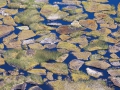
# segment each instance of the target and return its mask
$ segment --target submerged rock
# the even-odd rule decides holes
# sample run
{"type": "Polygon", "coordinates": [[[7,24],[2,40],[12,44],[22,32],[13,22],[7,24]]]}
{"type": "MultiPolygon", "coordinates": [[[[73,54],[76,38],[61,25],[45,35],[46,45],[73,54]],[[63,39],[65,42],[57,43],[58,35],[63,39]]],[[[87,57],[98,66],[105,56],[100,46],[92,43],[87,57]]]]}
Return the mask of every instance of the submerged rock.
{"type": "Polygon", "coordinates": [[[51,72],[47,72],[47,76],[46,76],[48,80],[53,80],[54,78],[53,77],[53,73],[51,72]]]}
{"type": "Polygon", "coordinates": [[[112,76],[120,76],[120,69],[111,69],[107,70],[108,73],[112,76]]]}
{"type": "Polygon", "coordinates": [[[56,35],[52,33],[45,35],[35,40],[38,42],[42,44],[54,44],[59,41],[60,40],[58,40],[56,35]]]}
{"type": "Polygon", "coordinates": [[[59,57],[56,61],[59,62],[64,62],[65,59],[66,61],[66,58],[70,55],[68,54],[63,54],[63,55],[59,57]]]}
{"type": "Polygon", "coordinates": [[[29,40],[24,40],[22,41],[22,45],[32,44],[36,42],[35,41],[34,39],[27,39],[29,40]]]}
{"type": "Polygon", "coordinates": [[[75,20],[83,20],[87,18],[89,16],[86,14],[78,13],[80,14],[76,14],[67,16],[64,18],[62,19],[65,21],[71,22],[75,20]]]}
{"type": "Polygon", "coordinates": [[[64,12],[59,10],[59,11],[53,14],[51,14],[46,18],[49,20],[54,20],[61,19],[69,15],[68,13],[64,12]]]}
{"type": "Polygon", "coordinates": [[[76,81],[83,80],[89,80],[90,76],[81,71],[73,71],[75,70],[71,71],[71,74],[72,80],[76,82],[76,81]]]}
{"type": "Polygon", "coordinates": [[[110,77],[110,78],[114,85],[120,87],[120,77],[110,77]]]}
{"type": "Polygon", "coordinates": [[[41,63],[41,66],[46,68],[48,70],[56,74],[63,75],[67,75],[68,73],[68,68],[66,64],[62,63],[41,63]]]}
{"type": "Polygon", "coordinates": [[[1,25],[0,26],[0,37],[5,37],[3,36],[7,35],[14,30],[14,27],[13,26],[1,25]]]}
{"type": "Polygon", "coordinates": [[[42,50],[46,48],[39,43],[32,43],[34,44],[30,44],[28,45],[30,49],[42,50]]]}
{"type": "Polygon", "coordinates": [[[86,11],[91,12],[97,12],[107,10],[111,10],[112,8],[112,6],[108,4],[103,4],[96,2],[89,1],[91,2],[87,1],[82,1],[82,3],[86,11]]]}
{"type": "Polygon", "coordinates": [[[92,30],[96,30],[98,26],[95,20],[88,19],[86,20],[81,20],[79,21],[80,25],[81,25],[92,30]]]}
{"type": "Polygon", "coordinates": [[[69,64],[69,68],[75,70],[79,70],[82,66],[84,63],[85,62],[78,59],[74,59],[70,61],[69,64]]]}
{"type": "Polygon", "coordinates": [[[6,6],[7,5],[7,1],[5,0],[1,0],[0,3],[0,8],[6,6]]]}
{"type": "Polygon", "coordinates": [[[2,58],[0,58],[0,65],[4,65],[5,64],[5,60],[2,58]]]}
{"type": "Polygon", "coordinates": [[[57,48],[68,49],[66,50],[73,51],[80,51],[80,48],[79,48],[75,45],[71,43],[67,42],[64,42],[62,41],[57,44],[57,48]]]}
{"type": "Polygon", "coordinates": [[[93,40],[93,41],[89,43],[90,44],[83,49],[90,51],[99,50],[109,49],[108,48],[108,44],[106,42],[99,40],[93,40]]]}
{"type": "Polygon", "coordinates": [[[89,61],[85,63],[87,66],[90,66],[101,69],[106,69],[110,67],[110,64],[106,63],[108,62],[102,61],[89,61]]]}
{"type": "Polygon", "coordinates": [[[7,16],[3,18],[3,23],[7,25],[16,26],[16,23],[15,23],[13,18],[11,16],[7,16]]]}
{"type": "Polygon", "coordinates": [[[61,25],[63,26],[59,26],[56,30],[58,33],[63,34],[68,34],[78,31],[85,29],[81,27],[80,28],[72,27],[73,26],[61,25]]]}
{"type": "Polygon", "coordinates": [[[18,14],[14,17],[15,22],[24,24],[25,25],[29,25],[33,23],[37,23],[44,20],[43,17],[41,17],[39,12],[35,9],[28,9],[18,14]],[[32,18],[29,18],[30,17],[32,18]]]}
{"type": "Polygon", "coordinates": [[[46,70],[44,69],[30,69],[32,70],[28,70],[27,72],[38,75],[46,75],[46,70]]]}
{"type": "Polygon", "coordinates": [[[55,44],[45,44],[44,47],[49,49],[53,49],[57,47],[57,45],[55,44]]]}
{"type": "Polygon", "coordinates": [[[54,90],[60,90],[58,89],[65,90],[111,90],[113,89],[104,84],[105,82],[101,80],[91,80],[85,81],[81,80],[77,82],[68,81],[66,80],[63,81],[59,80],[55,80],[57,81],[51,81],[47,83],[50,84],[54,90]]]}
{"type": "Polygon", "coordinates": [[[25,30],[21,31],[18,35],[18,39],[21,40],[28,39],[37,35],[31,30],[25,30]],[[26,35],[26,33],[27,33],[27,34],[26,35]]]}
{"type": "Polygon", "coordinates": [[[48,5],[44,5],[41,10],[40,13],[46,17],[47,19],[51,14],[55,14],[59,9],[58,5],[52,5],[46,4],[48,5]]]}
{"type": "Polygon", "coordinates": [[[88,59],[91,54],[91,52],[72,52],[73,55],[77,57],[77,59],[88,60],[88,59]]]}

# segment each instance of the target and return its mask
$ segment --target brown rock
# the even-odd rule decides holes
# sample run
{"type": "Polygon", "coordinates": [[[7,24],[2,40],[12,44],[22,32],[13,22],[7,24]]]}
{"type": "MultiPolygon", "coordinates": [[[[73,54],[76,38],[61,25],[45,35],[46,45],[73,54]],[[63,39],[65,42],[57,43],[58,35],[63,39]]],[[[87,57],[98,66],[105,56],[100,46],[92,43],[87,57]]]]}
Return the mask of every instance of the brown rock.
{"type": "Polygon", "coordinates": [[[80,20],[79,23],[83,26],[92,30],[96,30],[98,26],[96,22],[96,21],[89,19],[85,20],[80,20]]]}

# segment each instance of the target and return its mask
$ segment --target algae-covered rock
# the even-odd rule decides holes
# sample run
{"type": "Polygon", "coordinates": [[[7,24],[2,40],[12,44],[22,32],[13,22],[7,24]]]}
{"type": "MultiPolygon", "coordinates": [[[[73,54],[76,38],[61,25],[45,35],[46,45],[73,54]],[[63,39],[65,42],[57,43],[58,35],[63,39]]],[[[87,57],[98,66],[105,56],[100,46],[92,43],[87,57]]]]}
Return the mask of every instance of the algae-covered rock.
{"type": "Polygon", "coordinates": [[[90,56],[90,60],[97,60],[105,58],[101,55],[99,54],[93,54],[90,56]]]}
{"type": "Polygon", "coordinates": [[[32,56],[26,54],[26,52],[22,50],[10,50],[8,51],[4,54],[5,60],[7,63],[16,67],[24,70],[28,70],[28,69],[32,68],[38,64],[38,62],[36,62],[32,56]]]}
{"type": "Polygon", "coordinates": [[[1,90],[14,90],[16,88],[17,89],[21,89],[25,90],[26,86],[27,85],[23,85],[23,86],[21,85],[25,83],[25,76],[21,75],[15,76],[17,75],[10,75],[8,76],[3,76],[2,75],[3,79],[1,83],[2,83],[0,89],[1,90]],[[20,84],[21,87],[19,87],[20,84]]]}
{"type": "Polygon", "coordinates": [[[90,68],[87,68],[86,70],[88,74],[88,75],[92,76],[96,78],[99,78],[100,76],[104,76],[103,75],[101,72],[94,70],[90,68]]]}
{"type": "Polygon", "coordinates": [[[81,2],[82,1],[74,0],[62,0],[62,2],[68,5],[75,5],[80,6],[81,2]]]}
{"type": "Polygon", "coordinates": [[[42,24],[38,23],[32,23],[34,24],[30,24],[30,28],[35,31],[45,31],[54,30],[55,28],[42,24]]]}
{"type": "Polygon", "coordinates": [[[52,14],[55,14],[59,9],[58,5],[52,5],[46,4],[48,5],[44,5],[41,10],[40,13],[46,17],[47,17],[52,14]]]}
{"type": "Polygon", "coordinates": [[[75,6],[74,6],[68,5],[70,6],[63,7],[62,10],[67,12],[71,14],[78,14],[79,12],[79,14],[83,12],[83,9],[82,8],[78,8],[75,6]]]}
{"type": "Polygon", "coordinates": [[[76,82],[76,81],[83,80],[89,80],[90,76],[81,71],[73,71],[75,70],[71,71],[72,80],[76,82]]]}
{"type": "Polygon", "coordinates": [[[95,20],[88,19],[86,20],[81,20],[79,21],[80,25],[81,25],[92,30],[96,30],[98,26],[95,20]]]}
{"type": "Polygon", "coordinates": [[[109,49],[108,48],[108,44],[106,42],[99,40],[93,40],[93,41],[89,43],[90,44],[83,49],[90,51],[99,50],[109,49]]]}
{"type": "Polygon", "coordinates": [[[97,12],[105,10],[111,10],[112,8],[112,6],[108,4],[103,4],[96,2],[91,2],[93,1],[88,2],[86,1],[82,1],[82,3],[86,11],[91,12],[97,12]]]}
{"type": "Polygon", "coordinates": [[[33,43],[35,44],[30,44],[28,45],[30,49],[42,50],[46,48],[39,43],[33,43]]]}
{"type": "Polygon", "coordinates": [[[104,81],[100,80],[96,80],[84,81],[80,80],[82,81],[75,82],[64,80],[65,81],[57,80],[55,81],[51,81],[47,83],[50,84],[54,90],[113,90],[113,89],[107,86],[104,81]]]}
{"type": "Polygon", "coordinates": [[[17,14],[14,18],[15,22],[24,24],[25,25],[29,25],[33,23],[37,23],[44,20],[42,16],[41,18],[39,11],[38,13],[37,9],[28,9],[22,12],[17,14]],[[30,18],[29,19],[29,17],[30,17],[30,18]]]}
{"type": "Polygon", "coordinates": [[[39,75],[31,74],[26,77],[26,82],[32,84],[43,84],[43,81],[41,76],[39,75]]]}
{"type": "Polygon", "coordinates": [[[65,17],[66,19],[66,16],[70,15],[66,12],[62,11],[58,10],[60,11],[55,12],[57,13],[50,14],[47,18],[49,20],[54,20],[61,19],[65,17]]]}
{"type": "Polygon", "coordinates": [[[82,66],[84,63],[85,62],[78,59],[74,59],[70,61],[69,64],[69,68],[75,70],[79,70],[82,66]]]}
{"type": "Polygon", "coordinates": [[[77,59],[88,60],[88,59],[91,54],[91,52],[72,52],[73,55],[77,57],[77,59]]]}
{"type": "Polygon", "coordinates": [[[68,68],[66,64],[62,63],[41,63],[41,66],[46,68],[48,70],[56,74],[63,75],[67,75],[68,73],[68,68]]]}
{"type": "Polygon", "coordinates": [[[89,16],[86,14],[82,14],[80,13],[78,14],[66,16],[63,20],[70,22],[74,21],[75,20],[82,20],[83,18],[83,20],[87,18],[89,16]]]}
{"type": "Polygon", "coordinates": [[[109,36],[102,36],[98,39],[100,40],[111,43],[116,43],[119,42],[115,39],[109,36]]]}
{"type": "Polygon", "coordinates": [[[5,0],[0,0],[0,8],[1,8],[7,5],[7,1],[5,0]]]}
{"type": "Polygon", "coordinates": [[[44,69],[32,69],[30,70],[26,71],[30,73],[32,74],[41,75],[46,75],[46,70],[44,69]]]}
{"type": "Polygon", "coordinates": [[[90,66],[101,69],[106,69],[110,67],[111,65],[104,61],[89,61],[85,63],[87,66],[90,66]]]}
{"type": "Polygon", "coordinates": [[[75,51],[80,51],[80,48],[79,48],[75,45],[71,43],[67,42],[64,42],[62,41],[57,44],[57,48],[68,49],[66,50],[75,51]]]}
{"type": "Polygon", "coordinates": [[[82,48],[86,47],[88,45],[88,41],[86,37],[81,37],[83,36],[80,37],[72,38],[66,41],[68,42],[77,44],[81,44],[79,46],[82,48]]]}
{"type": "Polygon", "coordinates": [[[59,62],[64,62],[65,59],[66,61],[66,58],[70,55],[68,54],[63,54],[63,55],[59,57],[56,61],[59,62]]]}

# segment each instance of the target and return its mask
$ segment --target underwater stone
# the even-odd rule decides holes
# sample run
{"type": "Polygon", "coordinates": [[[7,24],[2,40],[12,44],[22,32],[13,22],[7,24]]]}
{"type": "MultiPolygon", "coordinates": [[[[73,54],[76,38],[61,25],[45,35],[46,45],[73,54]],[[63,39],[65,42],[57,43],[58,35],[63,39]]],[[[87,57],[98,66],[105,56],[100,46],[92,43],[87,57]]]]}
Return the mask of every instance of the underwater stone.
{"type": "Polygon", "coordinates": [[[79,70],[82,66],[84,63],[85,62],[78,59],[74,59],[70,61],[69,64],[69,68],[73,69],[74,70],[79,70]]]}
{"type": "Polygon", "coordinates": [[[64,62],[69,55],[70,54],[63,54],[63,55],[59,57],[56,61],[59,62],[64,62]]]}
{"type": "Polygon", "coordinates": [[[113,85],[120,87],[120,77],[110,77],[111,81],[115,84],[113,85]]]}
{"type": "Polygon", "coordinates": [[[36,34],[31,30],[25,30],[21,31],[18,35],[18,40],[22,40],[31,38],[32,37],[36,36],[36,34]],[[27,33],[27,34],[26,35],[26,33],[27,33]]]}
{"type": "Polygon", "coordinates": [[[38,75],[46,75],[46,69],[30,69],[32,70],[28,70],[27,72],[38,75]]]}
{"type": "Polygon", "coordinates": [[[101,69],[106,69],[110,67],[111,65],[104,61],[89,61],[85,63],[87,66],[90,66],[101,69]]]}
{"type": "Polygon", "coordinates": [[[77,57],[77,59],[88,60],[88,59],[91,54],[91,52],[72,52],[73,55],[77,57]]]}
{"type": "Polygon", "coordinates": [[[84,49],[89,51],[100,50],[108,49],[108,44],[106,42],[99,40],[94,40],[90,42],[89,45],[84,48],[84,49]]]}
{"type": "Polygon", "coordinates": [[[14,27],[13,26],[1,25],[0,26],[0,37],[5,37],[3,36],[7,35],[14,30],[14,27]]]}
{"type": "Polygon", "coordinates": [[[73,44],[68,42],[64,42],[62,41],[57,44],[57,48],[60,48],[65,49],[71,51],[80,51],[80,48],[73,44]]]}
{"type": "Polygon", "coordinates": [[[108,4],[103,4],[95,2],[89,1],[91,2],[87,1],[82,1],[83,7],[84,7],[86,11],[91,12],[98,12],[106,10],[111,10],[112,8],[112,6],[108,4]]]}
{"type": "Polygon", "coordinates": [[[107,70],[108,73],[112,76],[120,76],[120,69],[111,69],[107,70]]]}
{"type": "Polygon", "coordinates": [[[96,30],[98,26],[95,20],[89,19],[85,20],[79,20],[80,25],[81,25],[92,30],[96,30]]]}

